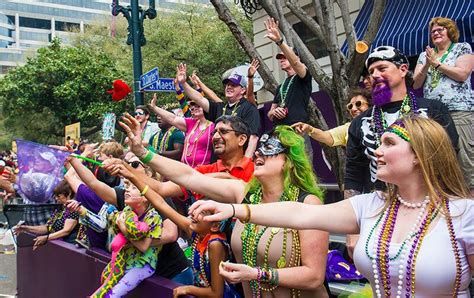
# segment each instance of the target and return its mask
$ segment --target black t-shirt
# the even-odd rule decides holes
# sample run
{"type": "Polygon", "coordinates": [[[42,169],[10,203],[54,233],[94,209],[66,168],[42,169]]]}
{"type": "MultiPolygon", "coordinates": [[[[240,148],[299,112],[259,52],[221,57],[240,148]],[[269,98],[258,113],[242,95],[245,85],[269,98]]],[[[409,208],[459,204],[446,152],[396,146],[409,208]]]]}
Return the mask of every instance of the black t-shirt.
{"type": "Polygon", "coordinates": [[[244,120],[247,124],[249,128],[252,135],[258,135],[260,127],[260,116],[257,108],[246,100],[242,99],[237,103],[229,108],[228,103],[219,102],[215,102],[209,101],[209,111],[206,115],[207,119],[213,122],[218,118],[223,115],[233,115],[238,116],[244,120]]]}
{"type": "MultiPolygon", "coordinates": [[[[188,261],[183,252],[176,241],[164,245],[158,255],[158,260],[156,268],[155,274],[166,278],[171,279],[178,274],[185,270],[189,265],[188,261]]],[[[125,206],[124,197],[124,189],[120,187],[115,187],[114,189],[116,193],[117,201],[117,208],[119,211],[123,210],[125,206]]],[[[177,209],[176,208],[171,198],[166,198],[165,200],[173,209],[177,209]]],[[[163,222],[168,218],[160,213],[163,222]]]]}
{"type": "MultiPolygon", "coordinates": [[[[373,107],[362,113],[351,122],[348,133],[348,140],[346,150],[347,156],[346,161],[345,182],[345,188],[359,191],[364,193],[373,191],[374,189],[381,190],[385,189],[385,183],[377,179],[376,174],[377,166],[374,152],[376,148],[375,136],[371,127],[373,107]]],[[[428,117],[436,121],[444,127],[449,136],[454,147],[457,148],[458,139],[458,135],[453,121],[448,110],[447,106],[440,101],[421,98],[417,98],[417,103],[419,115],[424,117],[428,117]]],[[[402,102],[403,101],[392,102],[382,107],[387,123],[389,126],[399,118],[399,112],[402,102]]]]}
{"type": "Polygon", "coordinates": [[[281,120],[275,117],[273,119],[273,125],[291,125],[298,122],[308,122],[309,118],[308,111],[308,106],[312,89],[312,78],[308,70],[304,78],[302,78],[296,74],[285,79],[283,83],[277,87],[277,91],[273,101],[273,103],[288,109],[287,117],[281,120]],[[287,89],[286,98],[284,95],[284,102],[282,102],[282,94],[287,89]]]}

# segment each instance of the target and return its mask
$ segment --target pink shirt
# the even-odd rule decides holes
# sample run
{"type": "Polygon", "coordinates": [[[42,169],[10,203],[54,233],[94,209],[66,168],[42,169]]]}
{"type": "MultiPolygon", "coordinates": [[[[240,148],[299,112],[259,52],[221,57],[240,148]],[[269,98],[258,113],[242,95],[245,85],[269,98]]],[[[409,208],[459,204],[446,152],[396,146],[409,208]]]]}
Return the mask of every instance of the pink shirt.
{"type": "Polygon", "coordinates": [[[214,129],[214,123],[208,121],[206,128],[201,130],[199,126],[199,120],[192,118],[184,118],[186,125],[185,139],[183,153],[182,158],[182,162],[185,163],[194,168],[201,165],[205,165],[210,163],[212,152],[212,136],[211,134],[214,129]]]}

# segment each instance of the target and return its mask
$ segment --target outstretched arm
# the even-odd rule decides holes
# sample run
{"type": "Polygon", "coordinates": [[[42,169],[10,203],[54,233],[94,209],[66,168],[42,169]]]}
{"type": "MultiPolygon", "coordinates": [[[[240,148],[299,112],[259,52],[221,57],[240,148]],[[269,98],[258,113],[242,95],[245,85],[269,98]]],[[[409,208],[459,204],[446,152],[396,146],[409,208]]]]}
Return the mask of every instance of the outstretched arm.
{"type": "Polygon", "coordinates": [[[292,126],[298,133],[303,134],[307,134],[312,138],[317,141],[325,144],[329,146],[333,146],[334,142],[334,140],[332,136],[328,131],[324,131],[320,129],[311,126],[311,125],[301,122],[299,122],[292,125],[292,126]]]}
{"type": "Polygon", "coordinates": [[[180,130],[184,132],[186,132],[186,124],[184,118],[176,116],[176,115],[166,110],[161,108],[156,105],[157,97],[155,92],[154,94],[151,102],[148,106],[155,114],[160,116],[163,121],[171,125],[176,127],[180,130]]]}
{"type": "Polygon", "coordinates": [[[284,227],[301,230],[308,229],[316,229],[333,233],[354,234],[359,233],[359,228],[354,210],[349,199],[337,203],[319,206],[291,202],[269,203],[256,205],[236,204],[225,204],[212,201],[196,201],[190,208],[189,212],[192,216],[196,216],[205,211],[209,211],[212,215],[205,216],[205,221],[217,221],[232,217],[235,209],[235,217],[243,222],[247,219],[251,222],[259,225],[277,227],[284,227]]]}
{"type": "Polygon", "coordinates": [[[287,44],[283,42],[283,39],[278,28],[278,21],[276,21],[272,18],[268,18],[265,22],[265,25],[267,32],[265,36],[277,44],[280,48],[285,56],[288,60],[295,71],[300,78],[305,78],[307,71],[306,66],[302,63],[295,53],[287,44]]]}
{"type": "Polygon", "coordinates": [[[253,59],[250,65],[248,70],[247,75],[248,80],[246,97],[248,102],[252,103],[253,105],[257,106],[256,97],[255,99],[254,90],[254,76],[256,72],[260,65],[259,60],[257,59],[253,59]]]}
{"type": "Polygon", "coordinates": [[[205,112],[209,112],[209,103],[207,99],[203,97],[200,93],[189,85],[186,80],[187,76],[186,72],[187,70],[186,64],[181,63],[177,68],[177,73],[176,78],[178,82],[183,88],[186,95],[187,95],[189,99],[195,101],[198,105],[202,107],[205,112]]]}
{"type": "Polygon", "coordinates": [[[213,178],[202,174],[190,167],[182,163],[153,153],[146,150],[141,143],[139,131],[139,122],[128,114],[125,114],[122,118],[122,122],[118,122],[126,132],[131,142],[131,150],[143,161],[156,171],[173,182],[186,188],[209,197],[219,199],[217,200],[228,202],[240,203],[243,198],[245,190],[245,183],[239,180],[221,179],[213,178]]]}
{"type": "Polygon", "coordinates": [[[223,102],[222,99],[219,98],[215,92],[202,82],[195,72],[193,72],[191,79],[194,83],[195,81],[195,86],[198,86],[207,97],[209,99],[213,101],[214,102],[223,102]]]}

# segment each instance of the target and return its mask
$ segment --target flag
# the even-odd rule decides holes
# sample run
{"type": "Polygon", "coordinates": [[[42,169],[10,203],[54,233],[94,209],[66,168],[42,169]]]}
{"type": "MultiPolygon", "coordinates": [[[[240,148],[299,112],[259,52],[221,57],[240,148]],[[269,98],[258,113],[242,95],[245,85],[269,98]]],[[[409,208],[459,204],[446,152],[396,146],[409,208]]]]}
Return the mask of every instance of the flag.
{"type": "Polygon", "coordinates": [[[48,147],[49,146],[23,140],[17,139],[17,154],[19,173],[17,177],[17,184],[21,193],[30,201],[37,203],[43,203],[52,197],[54,188],[62,180],[64,175],[63,166],[65,159],[70,153],[48,147]]]}

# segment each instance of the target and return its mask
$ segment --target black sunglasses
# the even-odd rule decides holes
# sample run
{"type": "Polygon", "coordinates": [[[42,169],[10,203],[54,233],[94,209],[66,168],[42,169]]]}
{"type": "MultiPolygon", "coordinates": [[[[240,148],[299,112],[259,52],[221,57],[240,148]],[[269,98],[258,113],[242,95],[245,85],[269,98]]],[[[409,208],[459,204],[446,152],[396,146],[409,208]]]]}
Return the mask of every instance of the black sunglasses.
{"type": "Polygon", "coordinates": [[[356,109],[357,108],[360,108],[361,107],[364,102],[365,104],[365,102],[361,100],[357,100],[354,104],[351,103],[347,104],[347,106],[346,106],[348,110],[351,110],[355,104],[356,109]]]}
{"type": "Polygon", "coordinates": [[[237,134],[242,134],[242,132],[235,130],[231,129],[227,129],[222,128],[218,129],[215,129],[213,130],[211,135],[213,135],[217,133],[220,135],[225,135],[232,131],[236,133],[237,134]]]}
{"type": "Polygon", "coordinates": [[[131,167],[135,169],[139,167],[141,165],[143,167],[145,167],[144,164],[139,161],[126,161],[131,167]]]}

